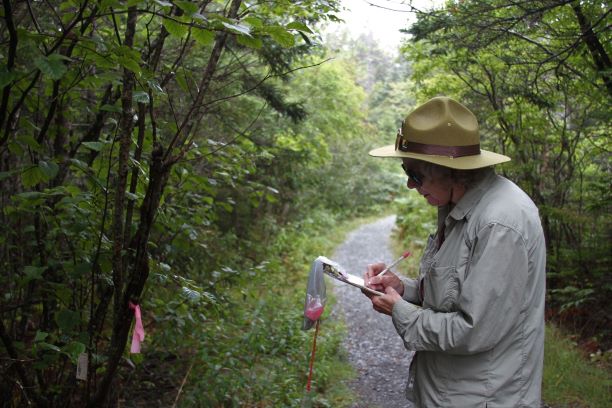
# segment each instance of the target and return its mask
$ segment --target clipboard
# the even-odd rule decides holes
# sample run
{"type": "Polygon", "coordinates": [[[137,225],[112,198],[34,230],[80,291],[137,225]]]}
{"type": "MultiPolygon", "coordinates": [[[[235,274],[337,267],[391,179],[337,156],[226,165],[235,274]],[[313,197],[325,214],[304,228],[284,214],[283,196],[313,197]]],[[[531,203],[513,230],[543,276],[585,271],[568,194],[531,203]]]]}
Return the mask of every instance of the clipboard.
{"type": "Polygon", "coordinates": [[[380,296],[384,295],[384,293],[377,291],[366,286],[365,285],[364,279],[355,275],[349,274],[340,269],[338,264],[324,257],[318,257],[322,261],[323,267],[323,272],[329,276],[337,280],[348,284],[361,289],[371,294],[380,296]]]}

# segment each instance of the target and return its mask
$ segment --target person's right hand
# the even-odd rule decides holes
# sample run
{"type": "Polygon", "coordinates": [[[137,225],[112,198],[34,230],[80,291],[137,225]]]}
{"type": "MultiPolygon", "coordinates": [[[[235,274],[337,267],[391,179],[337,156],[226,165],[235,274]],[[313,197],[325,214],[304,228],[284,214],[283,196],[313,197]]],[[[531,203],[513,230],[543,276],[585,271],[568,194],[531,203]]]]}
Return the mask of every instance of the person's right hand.
{"type": "Polygon", "coordinates": [[[404,287],[402,282],[397,275],[390,271],[386,272],[382,277],[377,275],[384,270],[386,265],[383,263],[368,264],[365,275],[364,280],[366,286],[374,290],[385,293],[387,287],[392,287],[400,296],[403,295],[404,287]]]}

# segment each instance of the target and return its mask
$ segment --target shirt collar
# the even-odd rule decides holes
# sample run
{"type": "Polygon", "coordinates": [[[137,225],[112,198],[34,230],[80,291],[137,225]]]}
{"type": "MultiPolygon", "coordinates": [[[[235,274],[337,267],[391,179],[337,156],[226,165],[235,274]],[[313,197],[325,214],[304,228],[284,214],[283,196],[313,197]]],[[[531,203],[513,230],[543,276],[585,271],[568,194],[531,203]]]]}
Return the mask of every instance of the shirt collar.
{"type": "Polygon", "coordinates": [[[472,210],[481,199],[489,188],[493,183],[496,177],[496,175],[493,169],[489,169],[485,177],[474,186],[466,191],[464,195],[455,206],[450,213],[449,216],[456,220],[459,220],[464,218],[468,219],[472,210]]]}

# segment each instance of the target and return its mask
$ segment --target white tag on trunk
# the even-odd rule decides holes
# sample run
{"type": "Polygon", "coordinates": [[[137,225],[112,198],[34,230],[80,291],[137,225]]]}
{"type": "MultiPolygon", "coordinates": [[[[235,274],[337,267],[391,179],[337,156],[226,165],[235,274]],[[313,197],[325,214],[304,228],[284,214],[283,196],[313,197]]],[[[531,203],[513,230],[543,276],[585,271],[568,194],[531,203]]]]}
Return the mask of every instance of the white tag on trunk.
{"type": "Polygon", "coordinates": [[[87,380],[88,361],[88,357],[87,353],[81,353],[78,358],[77,362],[76,375],[76,379],[81,380],[87,380]]]}

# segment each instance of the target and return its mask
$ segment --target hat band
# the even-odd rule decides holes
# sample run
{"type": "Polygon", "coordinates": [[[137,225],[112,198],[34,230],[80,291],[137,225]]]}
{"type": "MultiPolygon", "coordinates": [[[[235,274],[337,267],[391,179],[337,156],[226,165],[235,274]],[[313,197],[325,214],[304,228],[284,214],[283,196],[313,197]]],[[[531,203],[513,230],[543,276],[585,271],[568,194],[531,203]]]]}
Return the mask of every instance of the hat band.
{"type": "Polygon", "coordinates": [[[445,146],[429,144],[424,144],[413,142],[409,142],[404,139],[398,143],[396,149],[405,152],[417,153],[431,155],[435,155],[451,157],[459,157],[477,155],[481,153],[479,144],[462,146],[445,146]]]}

